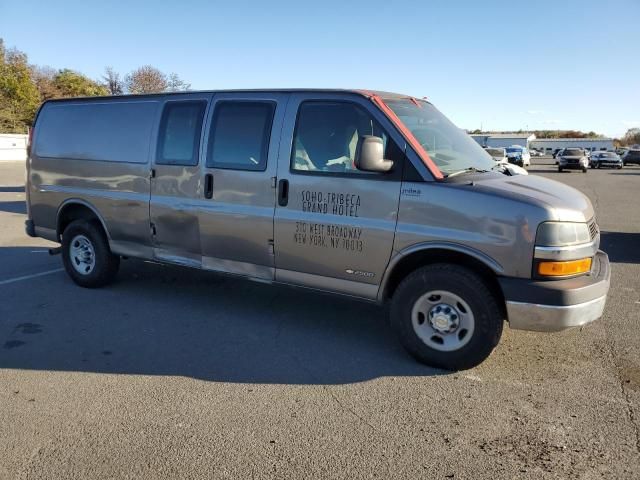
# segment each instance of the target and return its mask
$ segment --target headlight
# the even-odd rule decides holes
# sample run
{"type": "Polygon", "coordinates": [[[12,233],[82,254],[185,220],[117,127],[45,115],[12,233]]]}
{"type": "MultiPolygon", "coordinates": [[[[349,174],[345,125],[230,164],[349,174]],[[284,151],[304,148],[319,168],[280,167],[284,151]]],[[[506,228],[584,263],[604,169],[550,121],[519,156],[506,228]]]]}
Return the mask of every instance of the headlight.
{"type": "Polygon", "coordinates": [[[591,240],[588,225],[584,223],[554,222],[544,222],[538,228],[536,238],[536,246],[567,246],[590,242],[591,240]]]}

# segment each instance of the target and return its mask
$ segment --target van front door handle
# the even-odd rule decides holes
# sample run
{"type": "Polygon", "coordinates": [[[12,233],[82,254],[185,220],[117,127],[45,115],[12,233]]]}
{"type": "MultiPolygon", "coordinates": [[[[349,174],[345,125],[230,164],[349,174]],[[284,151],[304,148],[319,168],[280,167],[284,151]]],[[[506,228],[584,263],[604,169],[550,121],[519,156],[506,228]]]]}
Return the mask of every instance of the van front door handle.
{"type": "Polygon", "coordinates": [[[205,175],[204,195],[206,199],[211,199],[213,196],[213,175],[209,173],[205,175]]]}
{"type": "Polygon", "coordinates": [[[289,182],[285,179],[280,179],[278,185],[278,202],[279,206],[287,206],[288,202],[289,190],[289,182]]]}

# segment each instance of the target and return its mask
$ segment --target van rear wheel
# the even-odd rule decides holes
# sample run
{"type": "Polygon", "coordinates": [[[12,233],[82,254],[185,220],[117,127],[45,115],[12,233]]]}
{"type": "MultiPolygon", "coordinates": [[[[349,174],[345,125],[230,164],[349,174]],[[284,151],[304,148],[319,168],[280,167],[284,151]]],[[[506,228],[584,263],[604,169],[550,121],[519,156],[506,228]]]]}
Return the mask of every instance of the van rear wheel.
{"type": "Polygon", "coordinates": [[[75,220],[65,228],[62,238],[62,254],[65,270],[75,283],[85,288],[96,288],[106,285],[114,280],[119,268],[120,258],[111,253],[106,235],[100,226],[85,220],[75,220]]]}
{"type": "Polygon", "coordinates": [[[392,299],[391,318],[393,326],[406,350],[422,363],[432,366],[449,370],[458,370],[471,368],[479,364],[487,358],[498,343],[502,333],[504,316],[494,296],[484,280],[474,272],[462,266],[451,264],[435,264],[420,268],[408,276],[398,287],[392,299]]]}

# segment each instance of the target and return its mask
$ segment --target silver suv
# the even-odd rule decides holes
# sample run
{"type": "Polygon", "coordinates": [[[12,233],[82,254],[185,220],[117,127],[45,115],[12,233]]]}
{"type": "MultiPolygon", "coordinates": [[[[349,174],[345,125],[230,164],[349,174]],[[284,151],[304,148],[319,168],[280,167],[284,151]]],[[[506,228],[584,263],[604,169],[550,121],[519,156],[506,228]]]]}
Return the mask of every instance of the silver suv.
{"type": "Polygon", "coordinates": [[[430,102],[404,95],[367,91],[318,90],[206,91],[202,92],[45,101],[36,118],[27,166],[28,234],[58,242],[67,273],[80,287],[100,287],[115,279],[121,258],[139,258],[241,276],[261,282],[279,283],[331,292],[382,304],[390,302],[391,320],[403,345],[421,362],[448,369],[466,369],[483,361],[498,343],[505,319],[515,329],[554,331],[585,324],[601,317],[609,285],[609,262],[599,248],[599,234],[590,200],[572,188],[538,176],[510,176],[477,143],[443,116],[430,102]]]}

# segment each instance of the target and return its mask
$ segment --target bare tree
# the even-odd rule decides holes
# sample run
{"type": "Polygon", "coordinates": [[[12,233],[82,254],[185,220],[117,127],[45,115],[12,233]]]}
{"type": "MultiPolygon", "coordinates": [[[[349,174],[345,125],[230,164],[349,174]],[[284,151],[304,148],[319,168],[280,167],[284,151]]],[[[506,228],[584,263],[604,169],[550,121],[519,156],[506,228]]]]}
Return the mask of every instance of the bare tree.
{"type": "Polygon", "coordinates": [[[125,78],[124,85],[129,93],[137,94],[182,91],[190,89],[190,84],[182,80],[177,74],[173,73],[168,75],[156,68],[150,65],[145,65],[129,73],[125,78]]]}
{"type": "Polygon", "coordinates": [[[42,101],[61,97],[62,95],[55,83],[55,78],[58,72],[57,70],[49,66],[43,66],[31,65],[31,76],[39,92],[42,101]]]}
{"type": "Polygon", "coordinates": [[[120,74],[115,71],[112,67],[109,66],[105,68],[105,75],[102,76],[103,84],[108,90],[111,95],[122,95],[124,92],[124,84],[121,79],[120,74]]]}
{"type": "Polygon", "coordinates": [[[184,91],[189,90],[191,85],[179,78],[176,73],[170,73],[167,79],[168,86],[168,90],[173,92],[178,91],[184,91]]]}
{"type": "Polygon", "coordinates": [[[640,128],[631,128],[627,130],[627,131],[622,140],[622,143],[629,146],[640,144],[640,128]]]}
{"type": "Polygon", "coordinates": [[[125,77],[125,82],[128,92],[135,94],[153,93],[157,93],[166,91],[168,87],[168,80],[166,75],[155,67],[148,65],[137,68],[125,77]]]}

